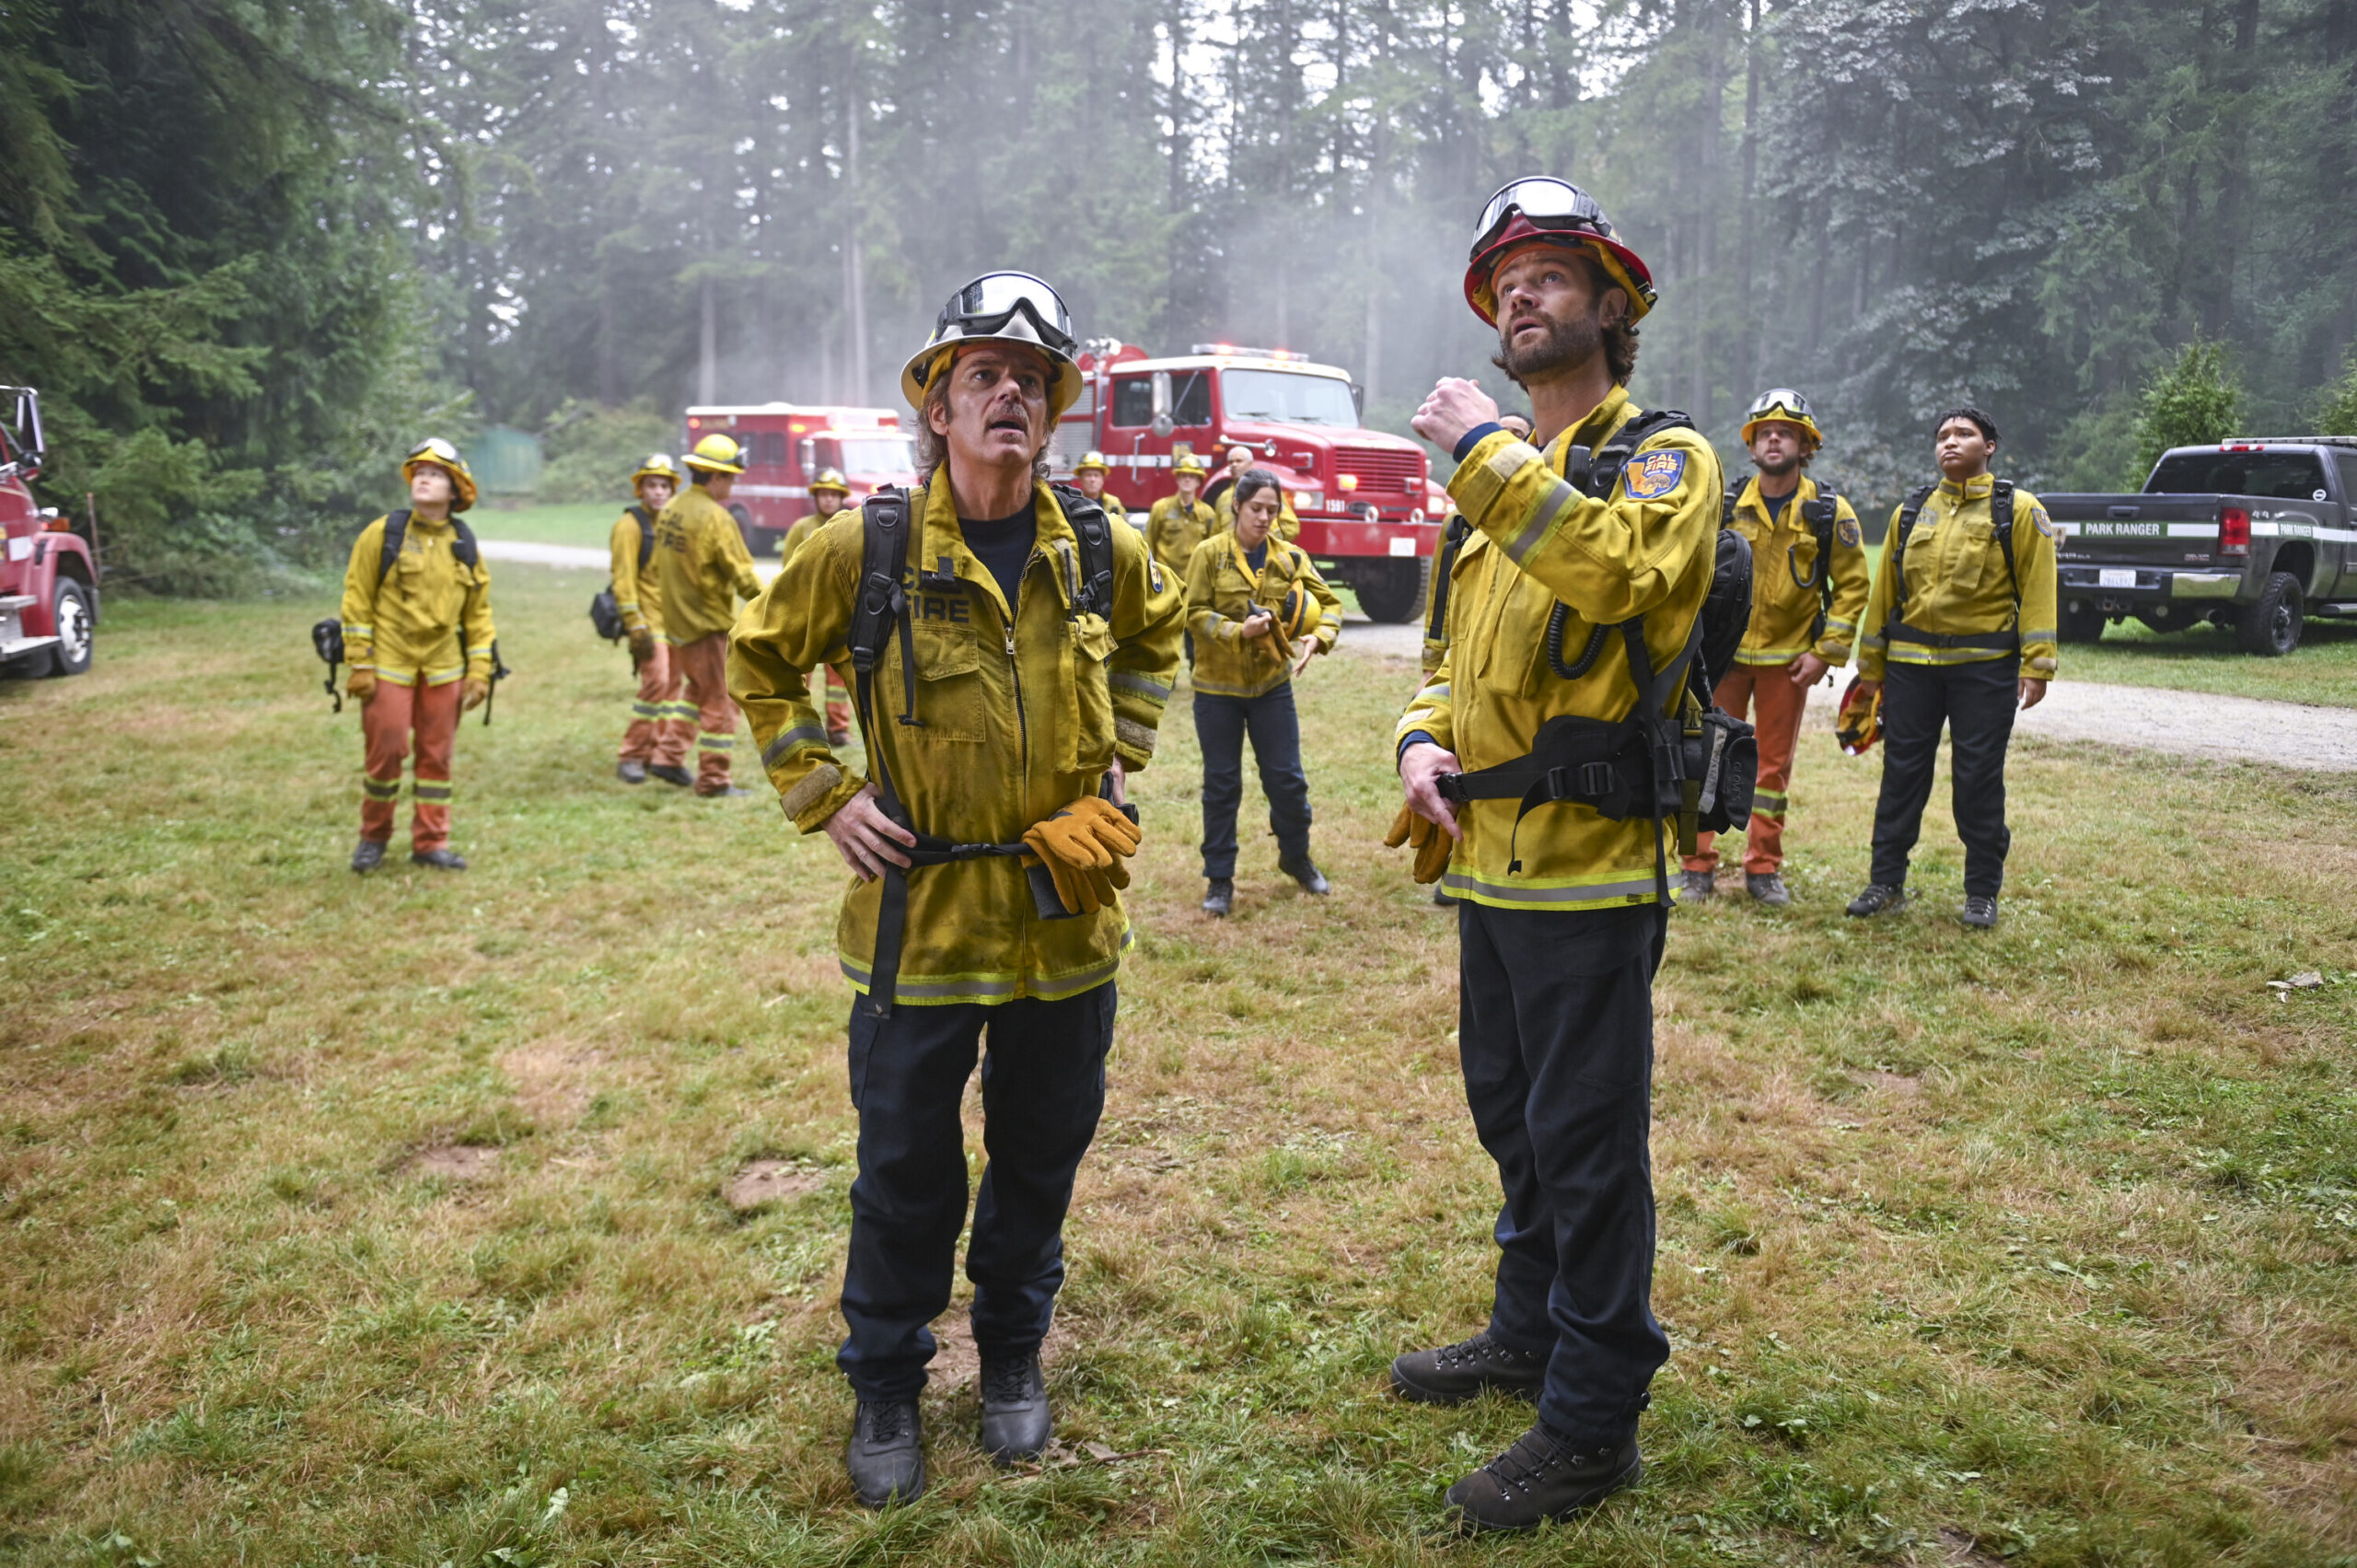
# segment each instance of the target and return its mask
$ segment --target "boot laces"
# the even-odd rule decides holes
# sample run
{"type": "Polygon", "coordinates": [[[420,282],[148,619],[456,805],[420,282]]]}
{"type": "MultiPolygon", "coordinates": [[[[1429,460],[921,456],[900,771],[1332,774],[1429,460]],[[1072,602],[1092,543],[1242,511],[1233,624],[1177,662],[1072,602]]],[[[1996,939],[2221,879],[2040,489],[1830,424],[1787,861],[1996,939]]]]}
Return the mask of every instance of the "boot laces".
{"type": "Polygon", "coordinates": [[[1577,1458],[1578,1454],[1540,1430],[1535,1429],[1485,1467],[1496,1480],[1502,1492],[1531,1491],[1549,1470],[1577,1458]]]}
{"type": "Polygon", "coordinates": [[[871,1403],[869,1424],[869,1441],[879,1446],[891,1444],[904,1436],[908,1430],[908,1418],[911,1408],[905,1401],[884,1400],[871,1403]]]}
{"type": "Polygon", "coordinates": [[[1514,1359],[1527,1359],[1527,1353],[1509,1352],[1484,1332],[1459,1342],[1444,1347],[1437,1352],[1436,1360],[1444,1365],[1468,1362],[1486,1362],[1514,1359]]]}
{"type": "Polygon", "coordinates": [[[1030,1365],[1027,1360],[987,1365],[982,1371],[983,1398],[993,1402],[1012,1403],[1026,1400],[1031,1394],[1030,1365]]]}

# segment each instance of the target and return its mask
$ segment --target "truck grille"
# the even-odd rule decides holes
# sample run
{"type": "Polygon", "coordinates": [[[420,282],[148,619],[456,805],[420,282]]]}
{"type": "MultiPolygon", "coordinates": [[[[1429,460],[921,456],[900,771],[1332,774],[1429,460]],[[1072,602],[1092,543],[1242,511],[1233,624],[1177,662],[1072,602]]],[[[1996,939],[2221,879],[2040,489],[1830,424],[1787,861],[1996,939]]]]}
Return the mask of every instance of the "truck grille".
{"type": "Polygon", "coordinates": [[[1421,505],[1424,480],[1424,469],[1419,454],[1411,451],[1344,447],[1336,452],[1336,463],[1339,473],[1358,475],[1359,483],[1355,494],[1365,496],[1368,493],[1413,494],[1421,505]]]}

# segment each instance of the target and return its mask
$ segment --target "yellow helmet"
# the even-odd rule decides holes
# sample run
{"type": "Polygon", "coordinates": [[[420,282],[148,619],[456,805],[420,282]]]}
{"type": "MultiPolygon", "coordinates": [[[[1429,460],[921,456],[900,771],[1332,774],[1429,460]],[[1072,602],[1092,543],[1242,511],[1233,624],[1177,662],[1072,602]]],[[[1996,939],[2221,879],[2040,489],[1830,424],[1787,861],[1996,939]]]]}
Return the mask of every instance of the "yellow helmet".
{"type": "Polygon", "coordinates": [[[1836,735],[1840,749],[1851,756],[1862,756],[1880,739],[1881,728],[1879,712],[1881,690],[1878,684],[1870,690],[1864,689],[1863,678],[1853,678],[1844,693],[1838,712],[1836,735]]]}
{"type": "Polygon", "coordinates": [[[1789,388],[1776,388],[1761,394],[1750,407],[1740,433],[1743,444],[1749,446],[1759,424],[1772,421],[1792,424],[1806,431],[1812,450],[1822,444],[1823,433],[1815,421],[1809,403],[1803,395],[1789,388]]]}
{"type": "Polygon", "coordinates": [[[851,489],[842,470],[832,468],[823,469],[812,481],[808,488],[814,494],[820,490],[833,491],[847,497],[851,493],[851,489]]]}
{"type": "Polygon", "coordinates": [[[743,448],[734,437],[715,431],[699,440],[685,460],[689,468],[701,471],[741,475],[745,467],[743,448]]]}
{"type": "Polygon", "coordinates": [[[1109,466],[1101,451],[1091,450],[1086,453],[1074,468],[1074,474],[1092,470],[1101,473],[1109,472],[1109,466]]]}
{"type": "Polygon", "coordinates": [[[994,340],[1017,343],[1039,352],[1049,360],[1052,377],[1048,396],[1050,420],[1059,419],[1078,398],[1086,381],[1074,358],[1078,347],[1067,308],[1054,289],[1032,274],[1012,272],[984,273],[964,285],[945,304],[924,345],[905,363],[901,379],[902,391],[911,406],[922,412],[933,377],[952,359],[961,344],[994,340]]]}
{"type": "Polygon", "coordinates": [[[455,514],[470,508],[478,498],[477,485],[464,459],[452,443],[440,437],[430,437],[409,452],[402,464],[401,472],[405,482],[412,481],[420,467],[431,465],[441,468],[451,477],[455,493],[450,510],[455,514]]]}
{"type": "Polygon", "coordinates": [[[1173,465],[1174,478],[1180,475],[1191,474],[1200,479],[1207,476],[1207,471],[1201,459],[1190,452],[1178,457],[1173,465]]]}
{"type": "Polygon", "coordinates": [[[1275,617],[1287,640],[1296,640],[1306,633],[1314,632],[1322,624],[1323,610],[1317,600],[1299,587],[1288,588],[1275,617]]]}
{"type": "Polygon", "coordinates": [[[632,487],[635,491],[644,479],[653,477],[668,479],[676,487],[683,478],[667,453],[656,452],[648,455],[631,477],[632,487]]]}

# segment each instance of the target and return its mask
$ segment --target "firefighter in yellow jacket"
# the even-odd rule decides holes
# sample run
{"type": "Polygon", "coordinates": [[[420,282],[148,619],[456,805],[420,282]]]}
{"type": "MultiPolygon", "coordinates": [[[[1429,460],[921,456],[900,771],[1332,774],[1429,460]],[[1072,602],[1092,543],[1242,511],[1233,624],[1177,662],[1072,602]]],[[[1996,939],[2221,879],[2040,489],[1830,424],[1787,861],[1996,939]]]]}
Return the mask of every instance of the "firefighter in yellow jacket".
{"type": "MultiPolygon", "coordinates": [[[[1805,470],[1823,440],[1806,399],[1788,388],[1761,393],[1748,412],[1741,435],[1758,472],[1731,489],[1725,518],[1751,545],[1754,563],[1751,618],[1732,665],[1713,692],[1718,706],[1738,718],[1753,714],[1759,765],[1743,864],[1747,891],[1759,904],[1788,906],[1791,895],[1782,877],[1782,837],[1792,766],[1809,690],[1831,669],[1847,664],[1871,578],[1858,519],[1847,498],[1823,489],[1805,470]]],[[[1703,831],[1684,865],[1682,895],[1691,900],[1714,896],[1717,860],[1713,835],[1703,831]]]]}
{"type": "Polygon", "coordinates": [[[1404,1353],[1392,1365],[1395,1389],[1409,1400],[1456,1404],[1492,1388],[1537,1397],[1538,1423],[1503,1456],[1458,1481],[1446,1494],[1467,1529],[1521,1529],[1586,1508],[1641,1472],[1635,1429],[1668,1344],[1649,1307],[1655,1216],[1647,1156],[1653,981],[1666,929],[1671,823],[1658,818],[1651,755],[1678,714],[1713,572],[1723,487],[1714,451],[1689,425],[1641,413],[1628,396],[1640,320],[1655,297],[1648,273],[1583,191],[1537,176],[1504,187],[1481,213],[1464,285],[1469,303],[1499,334],[1498,364],[1530,395],[1535,447],[1499,428],[1497,406],[1470,380],[1444,379],[1413,418],[1418,433],[1457,459],[1448,492],[1473,530],[1449,562],[1446,656],[1398,724],[1399,767],[1407,799],[1391,841],[1415,843],[1420,879],[1442,874],[1459,902],[1461,1062],[1474,1123],[1504,1188],[1495,1295],[1488,1327],[1460,1344],[1404,1353]]]}
{"type": "Polygon", "coordinates": [[[1109,465],[1101,451],[1089,450],[1074,468],[1074,485],[1085,494],[1104,507],[1109,517],[1122,523],[1131,521],[1123,503],[1106,489],[1109,465]]]}
{"type": "Polygon", "coordinates": [[[464,870],[467,863],[449,848],[452,758],[459,714],[481,705],[489,694],[496,661],[488,575],[470,530],[454,516],[472,506],[478,492],[468,466],[452,443],[434,437],[411,451],[401,469],[410,492],[410,508],[378,518],[363,529],[350,554],[341,609],[350,696],[361,703],[366,758],[360,839],[351,860],[353,871],[366,873],[379,866],[394,828],[403,767],[414,738],[412,863],[438,870],[464,870]]]}
{"type": "Polygon", "coordinates": [[[1217,529],[1214,509],[1198,498],[1206,473],[1200,459],[1189,454],[1178,457],[1172,467],[1177,494],[1155,500],[1149,510],[1145,531],[1149,551],[1172,580],[1182,583],[1197,545],[1217,529]]]}
{"type": "Polygon", "coordinates": [[[649,454],[632,477],[638,502],[625,509],[609,535],[612,590],[626,628],[637,681],[632,716],[618,758],[616,774],[624,784],[640,784],[651,776],[681,787],[694,781],[683,764],[694,727],[694,710],[680,701],[683,680],[664,634],[660,582],[654,557],[656,518],[676,492],[681,476],[667,454],[649,454]]]}
{"type": "Polygon", "coordinates": [[[1904,907],[1909,864],[1929,796],[1943,723],[1952,737],[1953,815],[1966,852],[1960,921],[1968,927],[1993,927],[2011,836],[2005,817],[2004,768],[2015,712],[2039,703],[2058,669],[2056,527],[2037,497],[1989,473],[1999,434],[1989,414],[1968,405],[1943,414],[1933,428],[1940,482],[1919,489],[1895,510],[1860,633],[1858,687],[1878,697],[1884,767],[1875,815],[1869,885],[1847,906],[1850,916],[1871,917],[1904,907]]]}
{"type": "MultiPolygon", "coordinates": [[[[781,557],[787,562],[824,525],[845,507],[852,493],[842,470],[827,467],[814,478],[808,489],[815,511],[796,520],[788,529],[780,543],[781,557]]],[[[825,673],[825,719],[830,745],[840,747],[849,743],[851,705],[847,688],[840,672],[830,667],[825,673]]]]}
{"type": "Polygon", "coordinates": [[[1198,544],[1186,578],[1186,614],[1193,649],[1192,711],[1204,766],[1202,793],[1204,912],[1222,918],[1232,912],[1243,745],[1248,732],[1279,851],[1279,870],[1313,896],[1331,890],[1310,854],[1311,813],[1291,682],[1313,656],[1330,651],[1341,630],[1341,605],[1305,552],[1273,535],[1282,502],[1282,483],[1267,470],[1248,469],[1236,482],[1237,525],[1198,544]]]}
{"type": "MultiPolygon", "coordinates": [[[[1217,532],[1233,530],[1237,515],[1237,493],[1242,477],[1251,467],[1255,457],[1251,447],[1239,444],[1229,448],[1226,465],[1204,491],[1205,499],[1213,506],[1217,532]]],[[[1301,524],[1288,494],[1281,496],[1279,514],[1271,530],[1276,537],[1289,544],[1298,539],[1301,524]]]]}
{"type": "Polygon", "coordinates": [[[730,782],[737,715],[726,686],[726,635],[736,621],[736,599],[755,598],[761,588],[738,524],[726,505],[744,465],[743,450],[733,437],[715,432],[702,438],[685,459],[693,482],[666,506],[657,520],[657,557],[668,640],[685,681],[685,702],[696,715],[698,766],[693,788],[700,797],[726,797],[748,793],[730,782]]]}
{"type": "Polygon", "coordinates": [[[1038,1353],[1062,1275],[1061,1234],[1076,1169],[1097,1123],[1128,922],[1118,894],[1139,832],[1121,807],[1127,774],[1148,765],[1175,673],[1181,593],[1136,533],[1039,481],[1054,423],[1083,388],[1068,317],[1052,288],[1026,273],[978,277],[954,295],[901,377],[917,421],[919,489],[876,518],[885,546],[869,566],[868,523],[824,528],[747,611],[732,641],[730,679],[787,817],[805,832],[826,831],[855,876],[837,930],[842,966],[854,991],[848,1060],[860,1131],[842,1308],[849,1333],[838,1359],[858,1399],[845,1462],[857,1497],[871,1507],[915,1498],[925,1487],[918,1399],[935,1344],[927,1327],[946,1307],[969,1188],[958,1108],[985,1030],[990,1038],[982,1096],[986,1158],[968,1255],[985,1452],[1003,1464],[1036,1456],[1053,1433],[1038,1353]],[[867,777],[832,751],[810,699],[811,672],[853,659],[853,634],[874,638],[860,654],[867,777]],[[904,557],[894,596],[863,595],[866,572],[888,573],[892,539],[904,557]]]}

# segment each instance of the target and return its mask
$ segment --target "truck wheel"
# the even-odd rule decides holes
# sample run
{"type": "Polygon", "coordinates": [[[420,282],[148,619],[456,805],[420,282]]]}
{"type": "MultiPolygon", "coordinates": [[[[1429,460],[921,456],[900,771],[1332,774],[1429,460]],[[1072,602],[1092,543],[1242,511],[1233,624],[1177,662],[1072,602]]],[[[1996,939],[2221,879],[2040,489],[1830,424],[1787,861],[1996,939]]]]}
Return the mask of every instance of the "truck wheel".
{"type": "Polygon", "coordinates": [[[2261,656],[2283,656],[2298,646],[2304,625],[2303,598],[2299,579],[2290,573],[2270,574],[2257,600],[2240,610],[2236,621],[2237,637],[2244,650],[2261,656]]]}
{"type": "Polygon", "coordinates": [[[1422,610],[1424,575],[1429,564],[1427,558],[1360,560],[1352,563],[1349,580],[1364,612],[1377,622],[1401,623],[1414,620],[1422,610]]]}
{"type": "Polygon", "coordinates": [[[35,655],[36,659],[46,657],[46,667],[38,672],[52,677],[76,675],[88,670],[94,652],[94,621],[87,590],[74,579],[59,575],[52,599],[52,611],[59,642],[35,655]]]}
{"type": "Polygon", "coordinates": [[[2060,618],[2060,641],[2072,645],[2089,645],[2098,642],[2107,623],[2107,618],[2096,601],[2090,599],[2071,599],[2063,601],[2060,618]]]}

